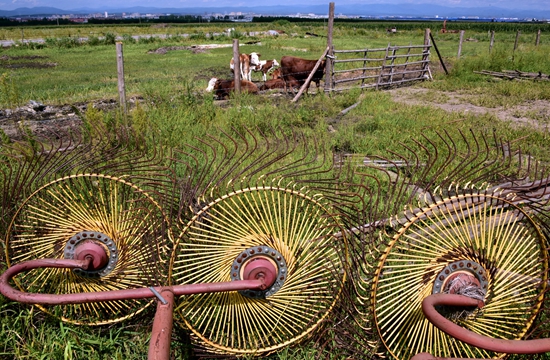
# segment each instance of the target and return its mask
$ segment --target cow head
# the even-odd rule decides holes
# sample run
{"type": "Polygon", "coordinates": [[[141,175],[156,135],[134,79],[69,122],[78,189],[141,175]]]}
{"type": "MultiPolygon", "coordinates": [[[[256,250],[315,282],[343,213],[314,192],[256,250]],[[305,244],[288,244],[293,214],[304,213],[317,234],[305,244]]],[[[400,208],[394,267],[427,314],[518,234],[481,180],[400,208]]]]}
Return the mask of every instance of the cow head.
{"type": "Polygon", "coordinates": [[[260,58],[261,54],[254,52],[252,52],[249,56],[250,56],[250,65],[254,65],[255,66],[260,64],[259,56],[260,58]]]}
{"type": "Polygon", "coordinates": [[[276,69],[271,73],[272,79],[275,79],[282,78],[282,75],[281,70],[282,69],[278,68],[276,69]]]}
{"type": "Polygon", "coordinates": [[[208,87],[206,89],[207,92],[210,92],[214,90],[215,85],[218,80],[218,79],[214,77],[210,79],[208,83],[208,87]]]}
{"type": "Polygon", "coordinates": [[[280,66],[280,65],[275,58],[274,60],[273,58],[273,66],[280,66]]]}

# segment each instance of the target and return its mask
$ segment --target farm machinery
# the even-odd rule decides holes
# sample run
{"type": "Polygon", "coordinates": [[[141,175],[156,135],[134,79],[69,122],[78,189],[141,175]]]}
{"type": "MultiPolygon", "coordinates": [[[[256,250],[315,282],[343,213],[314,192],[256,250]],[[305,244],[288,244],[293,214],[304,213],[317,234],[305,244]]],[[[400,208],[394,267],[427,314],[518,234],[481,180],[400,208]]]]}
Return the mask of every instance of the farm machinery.
{"type": "MultiPolygon", "coordinates": [[[[448,357],[503,358],[508,353],[538,353],[550,350],[545,331],[549,223],[548,208],[550,193],[548,174],[527,156],[494,137],[473,134],[443,135],[403,144],[403,152],[371,157],[329,154],[318,144],[302,134],[282,134],[275,128],[268,135],[251,130],[206,137],[182,149],[149,148],[126,128],[109,135],[68,134],[37,142],[35,138],[2,146],[3,191],[2,210],[6,269],[0,278],[0,292],[11,300],[34,305],[45,312],[72,324],[105,325],[129,320],[156,305],[148,359],[169,359],[173,320],[186,325],[199,356],[216,357],[264,356],[294,344],[311,343],[321,357],[360,358],[431,359],[448,357]]],[[[93,134],[110,134],[100,129],[93,134]]]]}

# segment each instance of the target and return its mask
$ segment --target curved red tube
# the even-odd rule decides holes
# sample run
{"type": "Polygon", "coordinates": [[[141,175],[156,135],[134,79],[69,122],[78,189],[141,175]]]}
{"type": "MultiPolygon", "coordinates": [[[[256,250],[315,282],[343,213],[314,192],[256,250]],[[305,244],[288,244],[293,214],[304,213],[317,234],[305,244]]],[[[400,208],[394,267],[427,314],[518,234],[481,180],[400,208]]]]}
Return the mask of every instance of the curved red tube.
{"type": "Polygon", "coordinates": [[[422,309],[427,319],[435,326],[447,334],[461,341],[473,346],[487,350],[501,353],[516,354],[532,354],[550,352],[550,339],[518,340],[513,340],[497,339],[477,334],[458,325],[447,319],[437,312],[435,306],[439,305],[456,306],[475,306],[480,307],[484,306],[483,302],[461,295],[437,293],[429,296],[423,300],[422,309]]]}
{"type": "MultiPolygon", "coordinates": [[[[9,299],[23,303],[32,304],[40,304],[59,305],[121,300],[152,298],[158,296],[149,288],[142,288],[108,291],[84,293],[66,294],[43,294],[22,292],[12,287],[9,283],[11,279],[19,273],[38,268],[67,268],[72,269],[77,268],[86,269],[90,260],[54,259],[40,259],[38,260],[32,260],[19,263],[7,269],[0,277],[0,292],[9,299]]],[[[170,287],[154,287],[157,293],[161,293],[164,289],[169,289],[175,296],[208,293],[247,290],[264,290],[266,286],[263,276],[256,279],[214,283],[209,283],[182,285],[178,285],[170,287]]]]}

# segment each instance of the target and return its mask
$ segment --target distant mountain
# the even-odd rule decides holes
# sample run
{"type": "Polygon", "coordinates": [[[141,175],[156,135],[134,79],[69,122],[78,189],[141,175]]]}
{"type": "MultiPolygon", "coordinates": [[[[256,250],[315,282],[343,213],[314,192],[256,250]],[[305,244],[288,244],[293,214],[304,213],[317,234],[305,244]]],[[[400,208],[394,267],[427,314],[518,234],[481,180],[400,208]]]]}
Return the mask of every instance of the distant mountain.
{"type": "Polygon", "coordinates": [[[40,15],[48,16],[56,14],[59,15],[82,14],[82,13],[74,11],[64,10],[52,7],[35,7],[31,8],[25,7],[21,7],[23,8],[18,8],[14,10],[0,10],[0,16],[3,17],[31,16],[42,16],[40,15]]]}
{"type": "MultiPolygon", "coordinates": [[[[385,4],[360,4],[335,6],[336,15],[388,16],[435,17],[457,17],[514,18],[527,19],[531,18],[544,19],[550,19],[550,10],[514,10],[489,6],[472,8],[458,7],[451,7],[429,4],[401,4],[397,5],[385,4]]],[[[232,12],[238,12],[271,15],[284,15],[307,14],[311,13],[321,15],[328,13],[328,5],[297,5],[279,6],[243,6],[172,8],[165,8],[137,6],[120,8],[82,8],[70,10],[63,10],[51,7],[21,8],[9,11],[0,10],[0,16],[6,17],[36,15],[46,15],[87,14],[107,11],[111,13],[127,13],[156,14],[160,13],[201,15],[215,13],[226,14],[232,12]]]]}

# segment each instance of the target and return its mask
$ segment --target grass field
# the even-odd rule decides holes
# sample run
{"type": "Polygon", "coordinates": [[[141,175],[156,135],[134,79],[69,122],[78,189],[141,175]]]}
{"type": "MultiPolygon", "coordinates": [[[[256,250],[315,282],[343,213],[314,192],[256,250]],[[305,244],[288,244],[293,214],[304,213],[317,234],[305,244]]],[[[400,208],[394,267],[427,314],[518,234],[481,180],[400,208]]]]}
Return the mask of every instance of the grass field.
{"type": "MultiPolygon", "coordinates": [[[[391,91],[367,91],[353,90],[340,93],[307,95],[294,104],[288,95],[238,96],[224,102],[213,101],[212,94],[204,92],[210,77],[230,78],[231,74],[228,65],[233,52],[230,46],[197,51],[190,46],[209,44],[231,45],[233,37],[239,38],[243,52],[259,52],[262,59],[279,59],[286,54],[317,60],[326,47],[326,37],[307,36],[305,32],[326,35],[326,25],[322,23],[278,23],[114,26],[29,27],[0,29],[0,40],[15,39],[44,38],[45,44],[21,44],[0,50],[0,109],[5,110],[22,106],[33,100],[49,105],[92,103],[106,99],[118,100],[116,54],[113,36],[123,37],[124,61],[127,98],[137,100],[131,105],[127,118],[118,111],[105,111],[89,108],[83,115],[87,121],[99,121],[107,124],[128,122],[154,147],[161,138],[163,146],[179,149],[186,143],[193,144],[206,135],[223,131],[231,134],[246,128],[265,133],[272,129],[288,134],[295,130],[317,140],[326,151],[391,157],[391,152],[403,150],[400,144],[411,144],[414,139],[431,138],[437,145],[438,134],[473,131],[501,137],[521,147],[543,166],[550,165],[550,112],[533,107],[530,124],[500,120],[494,109],[507,108],[542,101],[550,105],[550,81],[514,81],[498,80],[473,72],[484,70],[500,71],[505,69],[550,74],[550,31],[543,32],[539,46],[535,48],[536,25],[528,24],[522,29],[518,50],[513,51],[516,32],[512,29],[497,29],[494,48],[489,52],[489,24],[473,29],[467,28],[461,58],[457,60],[458,34],[439,34],[440,24],[410,23],[336,23],[333,44],[338,49],[382,48],[391,45],[423,44],[424,29],[431,25],[436,44],[450,72],[445,76],[433,49],[431,55],[433,80],[412,84],[423,91],[414,105],[395,102],[391,91]],[[431,105],[447,101],[453,94],[460,94],[464,102],[488,109],[485,114],[446,111],[431,105]],[[284,30],[281,36],[244,36],[245,32],[271,30],[284,30]],[[168,39],[146,38],[135,41],[130,35],[169,35],[168,39]],[[206,34],[222,32],[228,28],[236,28],[231,36],[206,34]],[[160,53],[154,52],[161,47],[189,47],[160,53]],[[385,29],[394,25],[399,29],[396,34],[387,33],[385,29]],[[354,104],[358,105],[344,116],[340,112],[354,104]],[[91,42],[74,41],[80,37],[90,37],[91,42]]],[[[65,324],[30,306],[15,304],[0,295],[0,359],[144,359],[147,351],[154,309],[139,315],[138,319],[110,326],[90,328],[65,324]]],[[[178,324],[173,337],[174,359],[192,359],[189,334],[178,324]]],[[[291,347],[270,356],[271,359],[315,359],[315,347],[309,343],[302,347],[291,347]]],[[[0,271],[4,270],[6,262],[1,255],[0,271]]],[[[254,73],[254,80],[259,82],[260,74],[254,73]]]]}

